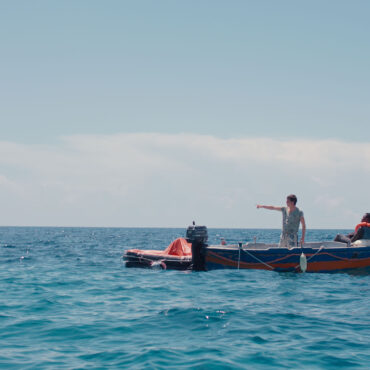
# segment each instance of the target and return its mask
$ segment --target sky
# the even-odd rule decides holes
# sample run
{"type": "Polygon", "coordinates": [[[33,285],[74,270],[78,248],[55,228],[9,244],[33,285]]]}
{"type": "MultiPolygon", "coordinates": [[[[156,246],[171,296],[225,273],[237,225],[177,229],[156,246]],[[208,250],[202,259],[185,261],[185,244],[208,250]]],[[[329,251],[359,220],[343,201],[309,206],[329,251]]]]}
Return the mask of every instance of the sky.
{"type": "Polygon", "coordinates": [[[280,228],[281,214],[256,208],[256,204],[284,205],[286,195],[293,193],[298,196],[298,205],[304,212],[308,228],[354,228],[364,212],[370,212],[370,68],[369,25],[370,1],[306,1],[286,0],[276,1],[164,0],[116,1],[76,0],[52,1],[0,0],[0,225],[31,226],[176,227],[185,227],[193,221],[211,227],[280,228]]]}

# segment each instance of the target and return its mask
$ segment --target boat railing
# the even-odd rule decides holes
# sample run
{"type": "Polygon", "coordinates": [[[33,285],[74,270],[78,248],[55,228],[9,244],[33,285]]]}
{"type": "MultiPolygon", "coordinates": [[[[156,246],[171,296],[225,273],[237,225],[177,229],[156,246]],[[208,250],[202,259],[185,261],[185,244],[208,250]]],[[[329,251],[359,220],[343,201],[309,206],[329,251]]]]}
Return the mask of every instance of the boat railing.
{"type": "MultiPolygon", "coordinates": [[[[339,249],[351,247],[363,247],[370,246],[370,243],[363,243],[353,244],[349,246],[347,243],[345,243],[334,241],[322,241],[320,242],[308,242],[303,244],[303,249],[314,249],[314,250],[322,248],[329,249],[339,249]]],[[[287,249],[283,247],[280,247],[278,243],[248,242],[242,244],[242,249],[255,250],[281,249],[287,249]]],[[[240,248],[238,244],[229,244],[227,245],[210,245],[211,248],[236,250],[240,248]]],[[[290,250],[301,249],[300,244],[299,246],[290,248],[290,250]]]]}

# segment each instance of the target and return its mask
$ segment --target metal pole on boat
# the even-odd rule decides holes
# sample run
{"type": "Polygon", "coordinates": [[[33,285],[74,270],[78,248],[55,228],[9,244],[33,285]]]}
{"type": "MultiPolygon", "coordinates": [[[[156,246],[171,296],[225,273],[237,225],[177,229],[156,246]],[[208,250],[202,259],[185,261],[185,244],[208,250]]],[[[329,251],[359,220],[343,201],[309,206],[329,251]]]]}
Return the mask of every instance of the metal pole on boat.
{"type": "Polygon", "coordinates": [[[238,271],[240,268],[240,259],[242,246],[242,242],[237,243],[239,244],[238,259],[238,271]]]}

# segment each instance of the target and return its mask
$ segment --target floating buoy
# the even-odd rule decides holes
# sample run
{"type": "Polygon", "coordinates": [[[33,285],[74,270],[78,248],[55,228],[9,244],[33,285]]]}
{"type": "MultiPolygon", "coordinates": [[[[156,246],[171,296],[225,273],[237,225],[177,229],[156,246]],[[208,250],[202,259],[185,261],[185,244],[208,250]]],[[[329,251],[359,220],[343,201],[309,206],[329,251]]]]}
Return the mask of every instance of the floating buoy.
{"type": "Polygon", "coordinates": [[[307,259],[304,253],[302,252],[300,256],[300,263],[299,261],[300,268],[302,272],[306,272],[307,268],[307,259]]]}

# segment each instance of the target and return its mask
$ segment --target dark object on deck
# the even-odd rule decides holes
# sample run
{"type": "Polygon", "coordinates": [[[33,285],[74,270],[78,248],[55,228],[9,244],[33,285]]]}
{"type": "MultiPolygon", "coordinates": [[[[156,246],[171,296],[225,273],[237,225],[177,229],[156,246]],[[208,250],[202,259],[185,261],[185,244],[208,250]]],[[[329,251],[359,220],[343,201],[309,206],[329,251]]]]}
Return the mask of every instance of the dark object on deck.
{"type": "Polygon", "coordinates": [[[207,246],[208,236],[208,231],[206,226],[196,226],[193,221],[193,225],[188,227],[186,234],[186,239],[188,243],[191,243],[192,247],[191,246],[192,252],[192,269],[196,271],[206,271],[205,264],[205,247],[207,246]]]}

